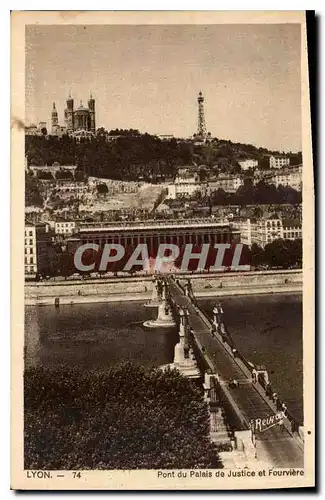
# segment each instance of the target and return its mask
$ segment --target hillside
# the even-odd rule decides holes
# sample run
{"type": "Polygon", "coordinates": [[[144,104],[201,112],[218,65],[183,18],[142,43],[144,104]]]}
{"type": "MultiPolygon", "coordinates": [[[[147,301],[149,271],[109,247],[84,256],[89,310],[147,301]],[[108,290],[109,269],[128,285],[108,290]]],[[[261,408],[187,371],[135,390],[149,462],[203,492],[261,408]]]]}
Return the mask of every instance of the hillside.
{"type": "MultiPolygon", "coordinates": [[[[250,144],[243,144],[215,138],[208,143],[196,144],[189,140],[179,140],[173,139],[166,141],[161,140],[157,137],[147,134],[116,135],[113,140],[107,140],[107,136],[99,132],[96,137],[78,142],[73,137],[64,136],[60,138],[53,136],[26,136],[25,145],[25,151],[29,165],[52,165],[55,161],[62,165],[77,165],[79,170],[91,176],[121,180],[141,180],[152,183],[168,180],[174,177],[178,166],[187,165],[204,165],[212,167],[221,172],[234,173],[239,171],[238,161],[248,158],[252,158],[258,160],[260,168],[267,168],[270,154],[279,154],[279,151],[270,151],[262,147],[258,148],[250,144]]],[[[301,154],[288,154],[292,165],[302,163],[301,154]]]]}

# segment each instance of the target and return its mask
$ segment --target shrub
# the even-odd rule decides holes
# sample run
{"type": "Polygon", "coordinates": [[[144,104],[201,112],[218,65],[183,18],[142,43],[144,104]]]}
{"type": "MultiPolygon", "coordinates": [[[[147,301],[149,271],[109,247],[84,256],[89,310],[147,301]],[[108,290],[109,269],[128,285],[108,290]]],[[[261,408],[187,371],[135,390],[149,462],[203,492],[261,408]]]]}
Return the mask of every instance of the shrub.
{"type": "Polygon", "coordinates": [[[136,469],[221,467],[216,449],[209,439],[209,417],[207,408],[197,387],[174,370],[163,371],[156,369],[148,371],[129,362],[103,371],[82,371],[77,368],[62,368],[58,369],[32,368],[27,369],[24,376],[25,390],[25,469],[136,469]]]}

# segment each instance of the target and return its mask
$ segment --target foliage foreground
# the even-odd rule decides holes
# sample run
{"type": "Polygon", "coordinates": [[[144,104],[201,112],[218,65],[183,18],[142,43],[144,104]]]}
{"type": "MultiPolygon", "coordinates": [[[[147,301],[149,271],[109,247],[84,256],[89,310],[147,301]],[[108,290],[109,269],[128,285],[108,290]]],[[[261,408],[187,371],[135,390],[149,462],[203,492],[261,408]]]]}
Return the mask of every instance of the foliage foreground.
{"type": "Polygon", "coordinates": [[[25,437],[25,469],[146,469],[169,468],[217,468],[221,466],[216,449],[209,440],[209,417],[207,408],[197,387],[173,369],[163,372],[157,369],[147,370],[130,363],[126,363],[101,371],[82,371],[77,368],[52,369],[40,368],[30,368],[25,371],[24,379],[25,437]]]}

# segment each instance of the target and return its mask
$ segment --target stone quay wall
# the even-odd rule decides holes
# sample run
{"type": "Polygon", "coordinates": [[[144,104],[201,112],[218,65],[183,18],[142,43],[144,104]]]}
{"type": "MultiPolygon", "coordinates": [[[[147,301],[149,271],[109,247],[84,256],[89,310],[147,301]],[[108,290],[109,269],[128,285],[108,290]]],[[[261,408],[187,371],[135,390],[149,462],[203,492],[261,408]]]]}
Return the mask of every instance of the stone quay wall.
{"type": "Polygon", "coordinates": [[[191,278],[191,282],[194,295],[200,297],[218,295],[218,296],[229,295],[240,295],[269,293],[302,291],[302,270],[290,270],[288,271],[273,271],[257,272],[229,273],[221,274],[211,277],[191,278]]]}
{"type": "MultiPolygon", "coordinates": [[[[152,276],[145,277],[122,278],[112,279],[51,281],[25,283],[25,305],[39,305],[54,304],[55,298],[59,298],[61,303],[79,303],[138,300],[146,300],[150,298],[153,287],[152,276]]],[[[302,290],[302,271],[272,271],[260,272],[228,273],[213,275],[200,275],[196,274],[179,277],[182,284],[188,277],[191,281],[194,295],[201,297],[262,293],[293,292],[302,290]]]]}

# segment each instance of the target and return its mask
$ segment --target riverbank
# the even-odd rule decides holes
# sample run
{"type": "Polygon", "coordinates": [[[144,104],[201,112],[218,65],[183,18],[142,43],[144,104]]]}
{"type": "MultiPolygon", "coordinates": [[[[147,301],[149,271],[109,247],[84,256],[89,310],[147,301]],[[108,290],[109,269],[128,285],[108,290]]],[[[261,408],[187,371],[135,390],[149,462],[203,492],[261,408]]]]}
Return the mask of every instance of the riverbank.
{"type": "MultiPolygon", "coordinates": [[[[31,283],[25,284],[25,305],[52,305],[56,302],[60,304],[102,303],[109,302],[145,301],[150,299],[153,287],[152,277],[134,278],[91,281],[74,281],[31,283]]],[[[191,280],[194,294],[197,298],[245,295],[254,295],[280,293],[296,293],[302,292],[302,271],[293,271],[255,272],[219,274],[206,276],[196,275],[188,276],[191,280]]],[[[185,276],[180,276],[180,281],[186,280],[185,276]]]]}

